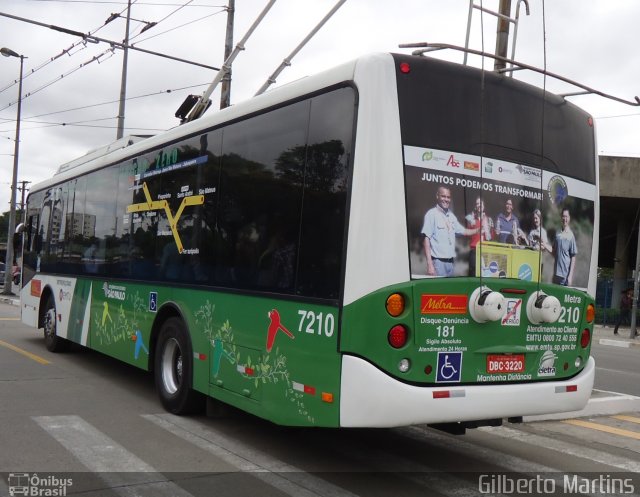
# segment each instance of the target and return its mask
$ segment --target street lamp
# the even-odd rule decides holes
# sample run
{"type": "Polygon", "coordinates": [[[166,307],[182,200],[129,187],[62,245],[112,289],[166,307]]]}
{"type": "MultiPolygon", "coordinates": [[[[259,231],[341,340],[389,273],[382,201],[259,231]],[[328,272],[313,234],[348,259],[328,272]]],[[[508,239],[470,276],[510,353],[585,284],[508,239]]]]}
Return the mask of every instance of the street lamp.
{"type": "Polygon", "coordinates": [[[5,264],[5,273],[4,286],[2,294],[7,295],[12,295],[12,289],[14,250],[13,243],[16,220],[16,204],[17,182],[20,132],[21,112],[23,69],[24,56],[19,54],[12,50],[7,48],[1,48],[0,53],[6,57],[16,57],[20,59],[20,71],[18,95],[18,99],[14,156],[11,189],[11,194],[10,211],[5,264]]]}

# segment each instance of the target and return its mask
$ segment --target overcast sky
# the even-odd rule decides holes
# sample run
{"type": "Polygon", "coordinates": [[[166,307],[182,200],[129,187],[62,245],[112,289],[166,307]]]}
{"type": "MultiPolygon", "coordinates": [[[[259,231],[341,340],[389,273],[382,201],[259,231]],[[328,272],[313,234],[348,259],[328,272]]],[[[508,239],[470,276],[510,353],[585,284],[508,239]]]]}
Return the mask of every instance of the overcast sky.
{"type": "MultiPolygon", "coordinates": [[[[119,48],[112,53],[108,44],[82,44],[78,37],[0,16],[0,45],[28,57],[25,61],[22,116],[18,179],[36,182],[52,175],[59,165],[115,140],[123,54],[119,48]]],[[[550,0],[544,6],[546,25],[546,61],[548,70],[630,101],[640,94],[640,58],[637,40],[640,0],[550,0]]],[[[411,53],[411,49],[398,49],[398,44],[427,41],[464,45],[469,1],[463,0],[348,0],[278,78],[277,86],[372,51],[411,53]]],[[[131,20],[131,42],[139,47],[212,66],[222,65],[226,21],[225,0],[133,0],[131,18],[159,24],[140,35],[142,22],[131,20]]],[[[213,70],[134,51],[129,51],[125,134],[156,134],[179,124],[174,114],[188,93],[200,94],[216,75],[213,70]]],[[[279,64],[335,4],[337,0],[278,0],[234,62],[231,104],[250,98],[279,64]]],[[[0,12],[117,41],[124,40],[125,18],[103,25],[112,13],[126,14],[126,0],[1,0],[0,12]]],[[[570,99],[596,117],[599,153],[605,155],[640,157],[640,108],[627,106],[594,96],[581,96],[570,99]]],[[[8,210],[14,145],[19,58],[0,58],[0,210],[8,210]]],[[[516,52],[517,60],[540,67],[544,64],[543,0],[529,0],[531,15],[527,16],[522,2],[516,52]]],[[[493,52],[495,48],[495,18],[475,10],[470,47],[493,52]]],[[[239,41],[268,0],[236,0],[235,44],[239,41]]],[[[556,92],[574,91],[566,86],[547,79],[547,89],[556,92]]],[[[436,57],[462,62],[461,52],[439,52],[436,57]]],[[[518,72],[516,77],[543,86],[542,77],[518,72]]],[[[484,7],[498,10],[498,0],[483,0],[484,7]]],[[[480,68],[481,58],[472,57],[469,63],[480,68]]],[[[218,106],[219,92],[215,92],[211,112],[218,106]]],[[[484,67],[491,70],[493,63],[487,60],[484,67]]],[[[518,1],[512,0],[513,16],[518,1]]]]}

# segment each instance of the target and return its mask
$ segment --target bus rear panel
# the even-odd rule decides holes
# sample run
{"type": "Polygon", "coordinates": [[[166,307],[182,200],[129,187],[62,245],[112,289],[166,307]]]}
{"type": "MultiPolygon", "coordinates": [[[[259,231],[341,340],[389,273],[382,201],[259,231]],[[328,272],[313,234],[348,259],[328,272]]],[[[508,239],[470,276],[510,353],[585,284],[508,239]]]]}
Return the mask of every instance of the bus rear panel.
{"type": "Polygon", "coordinates": [[[377,192],[357,189],[360,163],[356,152],[351,223],[360,211],[371,214],[369,227],[376,230],[379,243],[368,242],[379,263],[355,255],[347,260],[346,297],[340,345],[343,353],[341,424],[347,426],[388,426],[418,423],[469,422],[582,409],[588,400],[593,384],[594,364],[589,355],[594,316],[593,279],[597,257],[595,208],[597,204],[595,139],[591,117],[563,99],[505,76],[428,58],[393,56],[394,78],[397,89],[401,161],[370,166],[375,172],[398,178],[377,183],[377,192]],[[392,265],[398,270],[369,291],[350,282],[369,265],[371,275],[392,265]],[[392,227],[394,242],[388,242],[387,225],[400,224],[405,234],[392,227]],[[399,217],[398,202],[405,207],[406,220],[399,217]],[[394,210],[386,219],[383,209],[394,210]]]}

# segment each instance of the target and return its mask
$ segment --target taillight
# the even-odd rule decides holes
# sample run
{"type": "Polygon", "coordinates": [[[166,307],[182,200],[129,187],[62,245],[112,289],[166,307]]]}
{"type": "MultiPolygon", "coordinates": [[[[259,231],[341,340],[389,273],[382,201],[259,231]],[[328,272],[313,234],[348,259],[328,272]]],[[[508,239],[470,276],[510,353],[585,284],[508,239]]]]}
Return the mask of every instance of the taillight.
{"type": "Polygon", "coordinates": [[[398,349],[406,345],[408,338],[408,330],[402,325],[396,325],[389,330],[388,335],[388,341],[391,346],[398,349]]]}
{"type": "Polygon", "coordinates": [[[594,321],[595,317],[595,307],[592,303],[587,306],[586,315],[586,319],[587,323],[591,323],[594,321]]]}
{"type": "Polygon", "coordinates": [[[389,296],[386,301],[386,309],[389,314],[393,317],[397,317],[403,313],[405,308],[405,300],[402,294],[398,293],[394,293],[389,296]]]}
{"type": "Polygon", "coordinates": [[[586,348],[589,344],[591,339],[591,337],[589,329],[585,329],[582,331],[580,343],[582,348],[586,348]]]}
{"type": "Polygon", "coordinates": [[[411,68],[409,64],[410,63],[402,62],[399,66],[401,72],[405,74],[407,74],[410,72],[411,68]]]}

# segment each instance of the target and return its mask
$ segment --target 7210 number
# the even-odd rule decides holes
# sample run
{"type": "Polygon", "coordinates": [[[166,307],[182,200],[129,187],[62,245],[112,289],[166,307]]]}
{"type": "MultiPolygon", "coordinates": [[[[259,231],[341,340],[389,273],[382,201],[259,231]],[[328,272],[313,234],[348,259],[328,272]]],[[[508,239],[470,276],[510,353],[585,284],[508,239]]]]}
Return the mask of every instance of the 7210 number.
{"type": "Polygon", "coordinates": [[[329,338],[333,335],[335,327],[335,319],[333,314],[329,313],[318,312],[303,310],[299,310],[298,313],[300,317],[298,332],[305,332],[311,334],[324,335],[329,338]]]}

